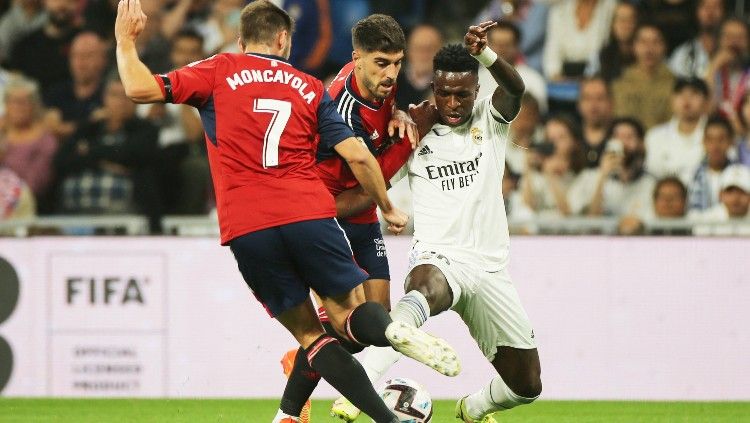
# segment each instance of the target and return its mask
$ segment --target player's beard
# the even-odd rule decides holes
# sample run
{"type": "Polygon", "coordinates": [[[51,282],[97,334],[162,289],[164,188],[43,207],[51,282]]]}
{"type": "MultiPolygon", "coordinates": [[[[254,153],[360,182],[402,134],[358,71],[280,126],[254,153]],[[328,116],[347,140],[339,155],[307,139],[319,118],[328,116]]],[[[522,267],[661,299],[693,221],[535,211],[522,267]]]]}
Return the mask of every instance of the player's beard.
{"type": "Polygon", "coordinates": [[[365,79],[365,85],[366,87],[377,101],[382,101],[388,95],[383,95],[378,92],[379,86],[380,88],[380,83],[376,83],[366,78],[365,79]]]}

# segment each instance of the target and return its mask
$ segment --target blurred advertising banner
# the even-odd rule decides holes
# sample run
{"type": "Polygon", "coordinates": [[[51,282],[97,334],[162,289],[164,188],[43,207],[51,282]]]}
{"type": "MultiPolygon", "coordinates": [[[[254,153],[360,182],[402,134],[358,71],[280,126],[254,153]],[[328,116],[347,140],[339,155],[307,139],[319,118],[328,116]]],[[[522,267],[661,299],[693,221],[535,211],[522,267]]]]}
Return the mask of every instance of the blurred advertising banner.
{"type": "MultiPolygon", "coordinates": [[[[242,280],[230,251],[212,238],[117,238],[0,238],[0,396],[118,397],[279,397],[285,382],[278,361],[296,343],[260,306],[242,280]]],[[[546,399],[750,400],[750,368],[746,352],[750,349],[750,268],[748,264],[749,239],[565,237],[516,237],[512,239],[510,271],[535,330],[541,358],[546,399]]],[[[435,398],[455,398],[482,387],[494,372],[456,314],[449,312],[429,320],[425,329],[451,341],[462,357],[463,373],[455,378],[443,377],[416,363],[402,359],[387,375],[411,377],[426,385],[435,398]]],[[[402,295],[410,238],[385,238],[391,269],[393,302],[402,295]]],[[[315,396],[330,397],[337,395],[327,384],[321,384],[315,396]]]]}

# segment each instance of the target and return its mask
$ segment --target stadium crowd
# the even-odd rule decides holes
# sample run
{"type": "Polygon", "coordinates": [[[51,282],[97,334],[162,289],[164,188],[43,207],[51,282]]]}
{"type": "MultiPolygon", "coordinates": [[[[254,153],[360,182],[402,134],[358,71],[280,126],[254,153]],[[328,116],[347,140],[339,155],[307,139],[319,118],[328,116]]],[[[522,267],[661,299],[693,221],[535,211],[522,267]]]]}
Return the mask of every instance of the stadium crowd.
{"type": "MultiPolygon", "coordinates": [[[[291,60],[295,66],[328,82],[351,57],[351,26],[361,18],[375,12],[393,15],[408,33],[406,59],[399,76],[397,102],[402,110],[431,96],[432,57],[445,42],[459,40],[468,24],[492,19],[500,22],[489,35],[489,47],[515,66],[527,85],[521,112],[512,124],[503,189],[509,219],[521,221],[579,216],[616,218],[620,234],[642,234],[645,221],[681,218],[698,223],[750,219],[750,34],[743,0],[464,0],[275,0],[296,19],[291,60]]],[[[0,28],[0,220],[45,215],[112,215],[133,213],[148,216],[152,232],[160,232],[160,217],[167,215],[207,215],[214,206],[200,116],[195,109],[184,105],[136,105],[129,101],[115,71],[113,29],[118,0],[14,0],[3,4],[0,28]]],[[[142,3],[150,24],[139,40],[142,59],[154,72],[165,72],[220,52],[237,52],[237,27],[244,0],[153,0],[142,3]]],[[[480,68],[480,97],[492,92],[494,83],[485,68],[480,68]]],[[[409,187],[397,183],[393,196],[409,210],[409,187]]],[[[516,230],[534,233],[533,224],[516,230]]]]}

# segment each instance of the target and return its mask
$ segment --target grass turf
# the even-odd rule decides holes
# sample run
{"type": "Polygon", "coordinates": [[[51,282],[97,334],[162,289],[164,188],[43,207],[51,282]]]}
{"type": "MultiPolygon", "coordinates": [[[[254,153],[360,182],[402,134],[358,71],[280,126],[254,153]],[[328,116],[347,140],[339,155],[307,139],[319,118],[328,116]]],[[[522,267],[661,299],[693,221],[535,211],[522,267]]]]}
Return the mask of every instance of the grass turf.
{"type": "MultiPolygon", "coordinates": [[[[148,400],[126,399],[121,400],[11,399],[0,398],[0,423],[31,422],[35,423],[56,422],[95,423],[188,422],[227,422],[268,423],[274,417],[278,400],[148,400]]],[[[750,402],[606,402],[574,401],[541,401],[503,413],[500,422],[553,422],[557,423],[580,422],[750,422],[750,402]]],[[[458,422],[453,416],[454,401],[436,401],[433,422],[438,423],[458,422]]],[[[314,401],[312,423],[339,421],[326,415],[331,401],[314,401]]],[[[370,422],[368,418],[361,417],[357,422],[370,422]]]]}

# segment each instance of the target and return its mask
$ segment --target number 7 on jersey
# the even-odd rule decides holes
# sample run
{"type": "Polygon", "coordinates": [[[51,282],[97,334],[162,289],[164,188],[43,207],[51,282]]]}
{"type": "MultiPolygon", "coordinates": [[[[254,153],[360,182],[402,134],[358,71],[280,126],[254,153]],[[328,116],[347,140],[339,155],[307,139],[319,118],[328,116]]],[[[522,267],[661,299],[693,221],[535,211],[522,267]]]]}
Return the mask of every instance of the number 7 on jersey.
{"type": "Polygon", "coordinates": [[[253,112],[264,113],[269,113],[273,115],[264,136],[263,151],[262,159],[264,168],[273,167],[278,166],[279,143],[283,132],[287,124],[291,114],[291,103],[287,101],[259,98],[254,100],[253,107],[253,112]]]}

